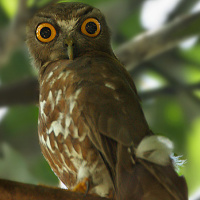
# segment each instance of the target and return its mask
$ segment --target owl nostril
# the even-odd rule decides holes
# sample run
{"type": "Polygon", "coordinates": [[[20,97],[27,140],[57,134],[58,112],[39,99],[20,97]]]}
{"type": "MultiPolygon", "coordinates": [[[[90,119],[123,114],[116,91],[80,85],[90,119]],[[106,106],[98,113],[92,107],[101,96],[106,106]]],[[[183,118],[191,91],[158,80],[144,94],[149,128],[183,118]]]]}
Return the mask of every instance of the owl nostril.
{"type": "MultiPolygon", "coordinates": [[[[65,47],[68,47],[69,46],[68,43],[65,43],[65,47]]],[[[75,45],[73,42],[70,46],[74,47],[75,45]]]]}

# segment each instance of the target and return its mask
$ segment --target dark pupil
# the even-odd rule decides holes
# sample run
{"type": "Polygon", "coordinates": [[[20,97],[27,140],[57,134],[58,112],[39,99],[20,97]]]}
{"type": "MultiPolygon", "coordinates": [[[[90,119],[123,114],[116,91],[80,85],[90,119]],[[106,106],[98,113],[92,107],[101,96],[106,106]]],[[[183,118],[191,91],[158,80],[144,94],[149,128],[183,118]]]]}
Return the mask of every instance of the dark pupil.
{"type": "Polygon", "coordinates": [[[93,22],[89,22],[87,23],[85,28],[88,33],[90,34],[94,34],[97,30],[97,25],[93,22]]]}
{"type": "Polygon", "coordinates": [[[40,34],[42,38],[46,39],[50,37],[51,35],[51,29],[47,27],[43,27],[45,28],[42,28],[40,34]]]}

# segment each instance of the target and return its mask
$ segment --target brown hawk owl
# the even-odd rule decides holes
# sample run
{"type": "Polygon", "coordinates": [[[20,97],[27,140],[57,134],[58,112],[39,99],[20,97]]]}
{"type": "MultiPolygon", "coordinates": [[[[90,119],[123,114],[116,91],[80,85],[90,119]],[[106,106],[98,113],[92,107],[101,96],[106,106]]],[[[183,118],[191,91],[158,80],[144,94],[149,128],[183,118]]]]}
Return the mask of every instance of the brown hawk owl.
{"type": "Polygon", "coordinates": [[[110,33],[103,15],[97,8],[81,3],[61,3],[51,5],[37,12],[30,21],[27,28],[27,43],[35,65],[39,71],[40,94],[39,105],[39,139],[42,152],[52,169],[61,181],[71,190],[91,193],[103,196],[108,196],[114,192],[117,200],[161,200],[187,200],[187,188],[184,178],[177,175],[169,157],[171,143],[164,139],[153,135],[149,128],[142,111],[136,89],[131,77],[115,56],[110,46],[110,33]]]}

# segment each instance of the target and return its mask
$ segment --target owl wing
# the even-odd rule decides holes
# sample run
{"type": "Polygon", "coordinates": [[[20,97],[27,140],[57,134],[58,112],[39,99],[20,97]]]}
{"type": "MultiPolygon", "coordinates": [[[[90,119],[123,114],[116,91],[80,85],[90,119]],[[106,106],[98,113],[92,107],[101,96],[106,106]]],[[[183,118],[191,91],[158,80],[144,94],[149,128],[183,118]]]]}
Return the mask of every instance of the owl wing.
{"type": "Polygon", "coordinates": [[[138,200],[148,194],[147,199],[153,195],[153,197],[166,196],[166,199],[176,199],[169,194],[181,196],[178,199],[187,199],[187,187],[184,178],[178,176],[171,165],[162,167],[152,163],[144,165],[143,161],[135,164],[134,171],[132,163],[130,165],[130,154],[127,153],[127,147],[131,145],[136,147],[146,135],[153,135],[146,122],[134,84],[131,78],[123,67],[117,60],[103,57],[105,58],[99,58],[85,62],[85,67],[81,75],[81,81],[78,86],[82,88],[78,101],[79,109],[83,118],[90,129],[89,133],[89,137],[93,143],[100,152],[106,165],[111,173],[112,178],[117,180],[117,188],[120,188],[121,195],[126,199],[135,199],[139,194],[138,200]],[[169,167],[170,171],[168,177],[169,182],[165,182],[166,178],[166,171],[169,167]],[[152,189],[159,192],[152,194],[151,187],[149,187],[151,184],[157,187],[152,189]],[[132,183],[134,183],[135,192],[133,190],[132,183]],[[175,180],[178,186],[172,181],[169,180],[175,180]],[[136,171],[142,171],[142,175],[136,171]],[[159,170],[159,174],[155,173],[159,170]],[[118,164],[117,171],[115,171],[118,164]]]}
{"type": "Polygon", "coordinates": [[[152,134],[148,126],[141,108],[138,96],[136,92],[135,86],[130,76],[119,62],[118,60],[104,56],[100,57],[94,56],[96,57],[86,57],[76,61],[73,66],[77,66],[76,70],[77,74],[74,78],[77,78],[76,87],[81,90],[77,99],[77,105],[83,119],[90,130],[88,136],[95,146],[101,153],[110,166],[115,166],[116,162],[117,143],[127,147],[133,145],[137,146],[142,139],[147,135],[152,134]]]}
{"type": "Polygon", "coordinates": [[[120,63],[115,59],[104,58],[101,60],[95,59],[84,65],[88,67],[82,72],[80,80],[82,80],[79,84],[79,88],[81,84],[82,91],[79,96],[79,100],[78,105],[82,106],[80,109],[89,126],[92,130],[90,135],[93,139],[96,145],[98,145],[99,138],[99,134],[107,137],[113,140],[126,146],[129,146],[133,143],[137,145],[141,140],[142,138],[150,133],[147,123],[145,119],[135,87],[134,83],[129,75],[120,63]]]}

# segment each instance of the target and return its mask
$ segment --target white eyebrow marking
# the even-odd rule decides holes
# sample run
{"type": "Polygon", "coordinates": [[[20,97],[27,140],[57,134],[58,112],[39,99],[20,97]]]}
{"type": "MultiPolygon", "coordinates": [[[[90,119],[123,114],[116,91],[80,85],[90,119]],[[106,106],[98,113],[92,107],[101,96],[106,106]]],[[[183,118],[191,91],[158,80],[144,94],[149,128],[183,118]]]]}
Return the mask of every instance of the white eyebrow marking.
{"type": "Polygon", "coordinates": [[[72,30],[75,26],[78,20],[79,19],[73,18],[70,20],[58,20],[57,23],[59,26],[63,28],[68,32],[72,31],[72,30]]]}

